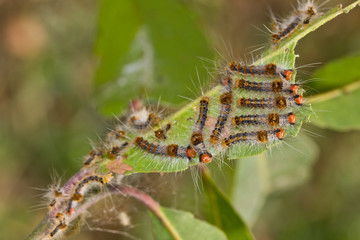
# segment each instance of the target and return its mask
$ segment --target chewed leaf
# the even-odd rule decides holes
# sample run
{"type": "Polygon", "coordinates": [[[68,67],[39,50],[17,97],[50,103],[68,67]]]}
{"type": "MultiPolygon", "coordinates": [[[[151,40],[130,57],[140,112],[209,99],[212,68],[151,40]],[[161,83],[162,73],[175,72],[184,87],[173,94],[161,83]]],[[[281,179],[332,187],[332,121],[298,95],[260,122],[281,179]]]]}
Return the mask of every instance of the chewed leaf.
{"type": "Polygon", "coordinates": [[[160,209],[164,216],[168,221],[171,224],[172,236],[169,231],[169,227],[165,228],[163,224],[158,218],[153,215],[153,219],[154,227],[153,229],[156,239],[163,239],[190,240],[194,239],[203,240],[226,240],[227,238],[225,234],[216,227],[205,222],[195,218],[191,213],[183,211],[175,210],[163,207],[160,208],[160,209]],[[176,237],[175,239],[174,234],[176,237]]]}

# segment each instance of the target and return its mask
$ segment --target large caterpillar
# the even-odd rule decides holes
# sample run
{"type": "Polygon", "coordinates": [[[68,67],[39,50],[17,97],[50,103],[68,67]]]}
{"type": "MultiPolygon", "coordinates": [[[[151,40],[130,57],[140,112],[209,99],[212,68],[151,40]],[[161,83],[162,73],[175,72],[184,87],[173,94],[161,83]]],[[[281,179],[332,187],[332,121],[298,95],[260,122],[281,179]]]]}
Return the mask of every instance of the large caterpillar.
{"type": "Polygon", "coordinates": [[[254,98],[242,98],[238,99],[237,103],[238,107],[257,108],[273,108],[284,109],[287,107],[301,106],[303,103],[303,97],[300,95],[296,95],[292,97],[289,97],[281,96],[274,98],[264,98],[260,99],[254,98]]]}
{"type": "Polygon", "coordinates": [[[291,69],[287,69],[279,68],[275,63],[271,63],[263,65],[249,65],[251,66],[240,64],[236,64],[233,62],[229,64],[229,70],[234,73],[236,72],[241,74],[245,76],[250,75],[254,76],[255,75],[259,76],[272,77],[282,77],[286,80],[289,81],[291,80],[293,76],[293,72],[291,69]]]}
{"type": "Polygon", "coordinates": [[[299,88],[298,84],[291,84],[285,81],[280,80],[276,80],[271,82],[258,82],[248,81],[242,78],[236,80],[235,85],[237,88],[241,89],[254,91],[261,92],[287,93],[294,95],[298,94],[299,90],[299,88]]]}

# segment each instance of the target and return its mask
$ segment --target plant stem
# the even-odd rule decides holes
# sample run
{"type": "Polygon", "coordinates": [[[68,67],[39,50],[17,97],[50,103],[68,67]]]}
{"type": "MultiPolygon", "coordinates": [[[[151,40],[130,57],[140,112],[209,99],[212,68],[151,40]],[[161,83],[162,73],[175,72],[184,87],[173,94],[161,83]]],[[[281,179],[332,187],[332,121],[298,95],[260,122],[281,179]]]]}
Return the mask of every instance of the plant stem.
{"type": "Polygon", "coordinates": [[[307,103],[317,103],[327,101],[333,99],[334,99],[343,95],[348,94],[359,89],[360,89],[360,80],[357,81],[352,83],[344,86],[340,88],[335,89],[327,92],[312,96],[313,97],[308,97],[306,100],[307,103]]]}

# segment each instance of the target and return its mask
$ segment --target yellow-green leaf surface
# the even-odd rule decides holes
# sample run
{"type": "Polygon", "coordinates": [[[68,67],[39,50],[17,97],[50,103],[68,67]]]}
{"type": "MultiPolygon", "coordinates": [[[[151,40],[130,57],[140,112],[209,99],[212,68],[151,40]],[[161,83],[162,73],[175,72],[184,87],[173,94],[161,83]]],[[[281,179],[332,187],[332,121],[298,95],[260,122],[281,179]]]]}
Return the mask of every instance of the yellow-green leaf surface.
{"type": "Polygon", "coordinates": [[[172,231],[172,235],[169,231],[163,224],[156,216],[152,215],[153,223],[153,231],[155,239],[168,240],[226,240],[226,235],[220,230],[214,226],[207,223],[201,220],[195,218],[194,215],[188,212],[171,209],[163,207],[160,207],[160,210],[163,214],[166,219],[171,225],[172,231]]]}

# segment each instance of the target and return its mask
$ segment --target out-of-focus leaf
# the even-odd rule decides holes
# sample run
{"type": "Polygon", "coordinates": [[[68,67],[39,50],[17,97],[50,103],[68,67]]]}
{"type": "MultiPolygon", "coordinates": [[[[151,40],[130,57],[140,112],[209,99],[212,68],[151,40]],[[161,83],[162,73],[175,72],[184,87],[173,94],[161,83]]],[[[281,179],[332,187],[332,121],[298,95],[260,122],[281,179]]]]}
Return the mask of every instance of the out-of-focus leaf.
{"type": "Polygon", "coordinates": [[[226,235],[228,240],[252,240],[253,238],[248,228],[237,212],[233,208],[230,203],[226,198],[217,188],[212,181],[209,176],[205,175],[204,179],[204,183],[208,202],[208,208],[207,206],[208,216],[209,222],[215,225],[223,231],[226,235]]]}
{"type": "Polygon", "coordinates": [[[315,103],[313,104],[317,117],[312,119],[314,124],[320,127],[334,129],[334,130],[345,131],[355,129],[360,129],[360,104],[359,106],[360,98],[360,87],[358,89],[349,93],[344,93],[333,99],[322,102],[315,103]]]}
{"type": "Polygon", "coordinates": [[[100,57],[100,63],[96,77],[97,99],[102,111],[107,115],[121,112],[130,100],[136,97],[146,97],[150,100],[157,100],[160,96],[163,102],[178,104],[185,101],[177,95],[194,97],[187,87],[194,88],[191,78],[196,76],[196,66],[202,83],[206,84],[206,71],[199,57],[213,58],[206,38],[190,12],[181,4],[177,1],[161,0],[156,1],[136,0],[113,1],[109,0],[102,0],[99,24],[99,35],[97,45],[97,52],[100,57]]]}
{"type": "Polygon", "coordinates": [[[312,87],[317,90],[323,91],[330,90],[313,98],[314,103],[313,104],[317,117],[313,119],[313,123],[320,127],[343,131],[354,129],[360,129],[360,105],[358,104],[360,100],[360,73],[359,69],[360,63],[360,55],[349,57],[331,62],[316,72],[314,77],[323,80],[318,82],[313,83],[312,87]]]}
{"type": "Polygon", "coordinates": [[[316,71],[313,77],[320,80],[309,83],[311,87],[318,91],[323,92],[335,89],[346,85],[360,80],[360,72],[359,68],[360,64],[360,55],[354,55],[356,56],[351,56],[338,59],[328,63],[324,66],[316,71]]]}
{"type": "Polygon", "coordinates": [[[264,154],[261,154],[256,156],[239,159],[236,166],[232,193],[231,202],[236,210],[241,214],[248,225],[251,226],[255,221],[260,210],[264,203],[268,190],[269,186],[268,181],[268,171],[266,158],[264,154]]]}
{"type": "MultiPolygon", "coordinates": [[[[195,239],[200,240],[225,240],[227,239],[224,233],[217,228],[205,222],[195,218],[192,214],[188,212],[171,209],[163,207],[160,207],[161,211],[165,216],[170,223],[173,228],[178,234],[180,238],[175,240],[191,240],[195,239]]],[[[163,224],[156,216],[152,214],[153,224],[154,224],[153,229],[154,235],[156,239],[166,240],[170,240],[174,239],[170,234],[167,228],[163,224]]]]}
{"type": "Polygon", "coordinates": [[[287,141],[287,144],[273,148],[266,157],[267,161],[269,182],[268,180],[269,187],[268,188],[270,192],[289,189],[307,181],[311,173],[311,169],[315,161],[318,157],[319,151],[317,143],[307,136],[303,134],[299,134],[297,138],[287,141]]]}
{"type": "Polygon", "coordinates": [[[315,142],[310,138],[304,135],[301,135],[293,139],[286,145],[280,146],[272,149],[271,153],[258,155],[258,156],[241,159],[236,168],[231,201],[235,208],[244,218],[249,225],[253,225],[266,199],[267,195],[275,191],[284,190],[294,187],[305,182],[308,178],[311,167],[318,155],[318,148],[315,142]]]}

